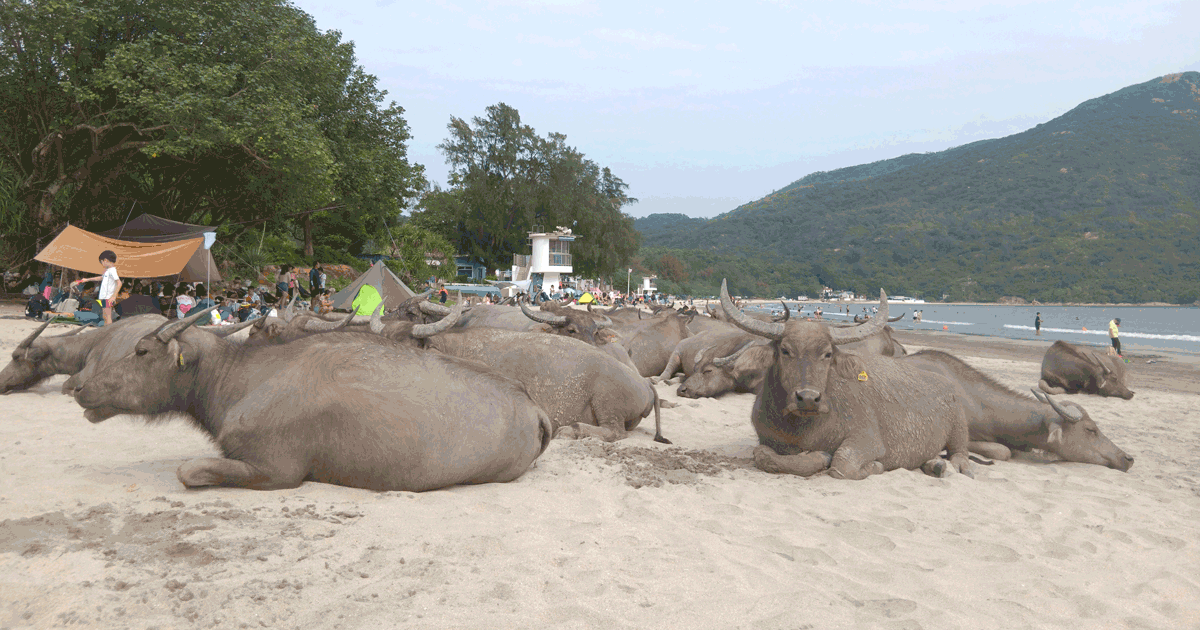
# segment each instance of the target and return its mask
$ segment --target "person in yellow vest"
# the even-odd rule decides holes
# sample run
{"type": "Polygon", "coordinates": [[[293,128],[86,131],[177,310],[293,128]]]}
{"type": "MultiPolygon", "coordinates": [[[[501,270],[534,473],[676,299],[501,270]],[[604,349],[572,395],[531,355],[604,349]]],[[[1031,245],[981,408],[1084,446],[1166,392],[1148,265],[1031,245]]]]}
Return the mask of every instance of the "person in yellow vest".
{"type": "Polygon", "coordinates": [[[1118,356],[1123,356],[1121,353],[1121,347],[1119,337],[1119,326],[1121,322],[1121,318],[1115,318],[1109,322],[1109,335],[1111,340],[1112,348],[1118,356]]]}

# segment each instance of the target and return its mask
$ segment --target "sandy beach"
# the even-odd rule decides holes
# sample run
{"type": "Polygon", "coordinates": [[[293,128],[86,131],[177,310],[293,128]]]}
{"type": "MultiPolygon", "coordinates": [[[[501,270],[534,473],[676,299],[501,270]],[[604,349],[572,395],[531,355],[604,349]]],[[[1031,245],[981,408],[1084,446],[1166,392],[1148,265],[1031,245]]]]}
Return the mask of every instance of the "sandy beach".
{"type": "MultiPolygon", "coordinates": [[[[123,416],[92,426],[71,398],[58,393],[65,376],[54,377],[31,391],[0,397],[0,628],[676,628],[831,629],[1199,628],[1200,614],[1200,369],[1185,357],[1166,356],[1152,364],[1134,359],[1129,365],[1133,401],[1073,395],[1117,445],[1137,459],[1129,473],[1030,454],[943,479],[898,470],[858,482],[770,475],[754,469],[749,458],[757,440],[749,422],[753,394],[694,400],[676,398],[674,385],[659,384],[660,396],[678,406],[663,410],[663,430],[674,446],[654,444],[651,418],[620,443],[556,441],[518,481],[422,493],[376,492],[312,483],[287,491],[184,490],[174,471],[184,461],[218,454],[206,437],[182,420],[153,424],[123,416]]],[[[1035,385],[1045,343],[906,331],[896,336],[912,350],[927,346],[947,350],[1019,392],[1035,385]]],[[[0,306],[0,349],[5,356],[37,325],[11,303],[0,306]]]]}

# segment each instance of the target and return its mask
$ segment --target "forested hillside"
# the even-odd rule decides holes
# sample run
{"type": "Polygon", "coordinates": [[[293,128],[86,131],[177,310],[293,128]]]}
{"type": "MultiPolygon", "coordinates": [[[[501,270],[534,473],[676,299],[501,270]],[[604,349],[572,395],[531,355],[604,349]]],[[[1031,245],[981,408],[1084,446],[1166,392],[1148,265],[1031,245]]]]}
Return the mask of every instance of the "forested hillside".
{"type": "Polygon", "coordinates": [[[1200,72],[1164,76],[1086,102],[1050,122],[1012,136],[978,142],[935,153],[906,155],[890,160],[808,175],[771,195],[704,222],[676,215],[656,215],[637,221],[646,239],[640,265],[666,280],[659,287],[694,294],[715,292],[723,274],[729,274],[733,292],[766,296],[814,292],[821,284],[870,294],[882,286],[891,293],[957,300],[990,300],[1009,295],[1044,301],[1193,303],[1200,292],[1200,72]]]}

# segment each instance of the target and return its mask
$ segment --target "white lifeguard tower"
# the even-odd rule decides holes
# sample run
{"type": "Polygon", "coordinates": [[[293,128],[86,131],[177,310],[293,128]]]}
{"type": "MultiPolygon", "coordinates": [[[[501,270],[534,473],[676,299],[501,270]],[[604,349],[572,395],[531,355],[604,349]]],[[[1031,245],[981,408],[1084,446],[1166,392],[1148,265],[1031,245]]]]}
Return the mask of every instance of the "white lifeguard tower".
{"type": "Polygon", "coordinates": [[[554,232],[528,232],[531,254],[527,255],[513,254],[512,278],[513,282],[530,281],[529,293],[532,295],[541,290],[551,293],[561,289],[567,276],[573,273],[571,253],[571,244],[579,237],[573,234],[571,229],[559,225],[554,232]]]}
{"type": "Polygon", "coordinates": [[[657,275],[650,275],[642,278],[642,283],[638,288],[639,293],[645,296],[651,295],[657,293],[656,282],[657,275]]]}

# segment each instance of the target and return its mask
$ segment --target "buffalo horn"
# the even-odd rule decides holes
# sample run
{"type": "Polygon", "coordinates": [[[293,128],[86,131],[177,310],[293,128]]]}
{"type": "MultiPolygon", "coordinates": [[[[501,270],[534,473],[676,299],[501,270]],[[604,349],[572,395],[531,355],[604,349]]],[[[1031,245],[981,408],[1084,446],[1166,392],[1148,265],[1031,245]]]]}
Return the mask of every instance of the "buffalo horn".
{"type": "Polygon", "coordinates": [[[748,349],[758,342],[752,340],[744,344],[730,355],[723,357],[714,358],[712,362],[715,366],[721,367],[735,360],[740,356],[748,349]]]}
{"type": "Polygon", "coordinates": [[[609,328],[613,326],[612,320],[606,316],[600,315],[601,319],[594,319],[596,328],[598,329],[609,328]]]}
{"type": "Polygon", "coordinates": [[[385,328],[382,321],[381,312],[383,305],[382,301],[372,313],[369,325],[371,332],[377,334],[382,334],[385,328]]]}
{"type": "Polygon", "coordinates": [[[894,322],[899,321],[904,318],[907,314],[907,312],[905,312],[901,314],[901,315],[887,319],[888,322],[894,322]]]}
{"type": "MultiPolygon", "coordinates": [[[[308,318],[304,321],[303,330],[310,332],[327,332],[341,329],[351,323],[355,316],[355,312],[353,311],[338,321],[327,321],[316,318],[308,318]]],[[[384,303],[382,301],[376,309],[383,308],[384,303]]]]}
{"type": "Polygon", "coordinates": [[[297,296],[293,295],[285,310],[279,311],[280,318],[287,322],[289,322],[295,317],[294,306],[297,296]]]}
{"type": "Polygon", "coordinates": [[[520,303],[520,307],[523,313],[529,318],[540,323],[550,324],[556,326],[562,326],[566,324],[568,320],[566,316],[547,313],[545,312],[535,312],[531,310],[524,303],[520,303]]]}
{"type": "Polygon", "coordinates": [[[419,307],[422,312],[428,315],[447,316],[452,310],[439,304],[431,303],[432,302],[423,301],[419,303],[419,307]]]}
{"type": "Polygon", "coordinates": [[[17,346],[16,350],[23,350],[29,348],[32,343],[50,324],[50,320],[48,320],[17,346]]]}
{"type": "Polygon", "coordinates": [[[884,329],[888,320],[888,303],[886,294],[881,287],[880,294],[880,302],[876,316],[869,319],[863,325],[847,329],[830,328],[829,331],[834,345],[838,345],[860,341],[880,332],[884,329]]]}
{"type": "Polygon", "coordinates": [[[427,338],[445,331],[454,326],[461,316],[463,310],[462,295],[458,291],[456,304],[450,311],[448,315],[439,321],[431,324],[418,324],[413,326],[410,333],[413,338],[422,339],[427,338]]]}
{"type": "Polygon", "coordinates": [[[218,337],[227,337],[237,332],[254,324],[256,320],[250,320],[227,326],[223,326],[209,332],[218,337]]]}
{"type": "Polygon", "coordinates": [[[1049,396],[1045,396],[1046,400],[1059,416],[1070,422],[1078,422],[1084,417],[1078,408],[1065,408],[1059,405],[1054,399],[1049,396]]]}
{"type": "Polygon", "coordinates": [[[78,326],[66,333],[58,336],[58,338],[69,337],[74,336],[84,331],[91,327],[90,325],[85,325],[81,326],[78,326]]]}
{"type": "Polygon", "coordinates": [[[722,309],[731,322],[740,328],[750,333],[776,340],[781,339],[784,333],[784,323],[765,322],[749,317],[736,308],[729,296],[727,286],[727,281],[723,279],[721,288],[720,301],[722,309]]]}
{"type": "Polygon", "coordinates": [[[784,309],[784,313],[781,319],[778,319],[779,323],[783,323],[787,322],[790,318],[790,310],[785,302],[781,301],[781,305],[782,305],[784,309]]]}
{"type": "Polygon", "coordinates": [[[208,316],[218,308],[215,305],[204,309],[185,318],[185,319],[165,324],[156,331],[155,336],[163,343],[168,343],[176,336],[184,330],[190,327],[196,323],[201,319],[208,316]]]}

